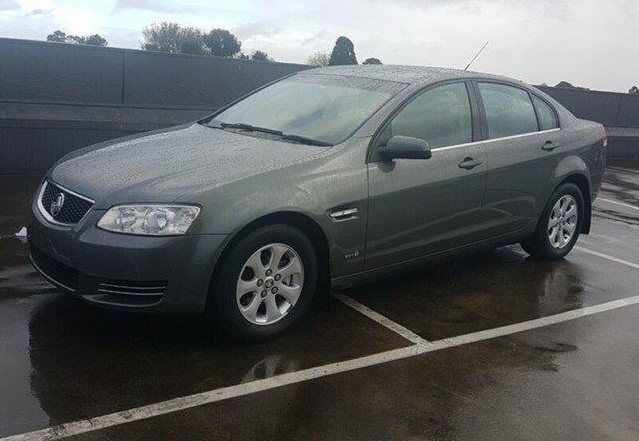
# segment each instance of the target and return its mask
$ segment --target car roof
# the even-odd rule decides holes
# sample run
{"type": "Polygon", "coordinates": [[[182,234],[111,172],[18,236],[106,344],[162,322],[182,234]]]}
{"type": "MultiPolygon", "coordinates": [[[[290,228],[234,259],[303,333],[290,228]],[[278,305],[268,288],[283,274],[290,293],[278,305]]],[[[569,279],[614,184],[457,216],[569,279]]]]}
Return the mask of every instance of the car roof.
{"type": "Polygon", "coordinates": [[[336,75],[371,79],[421,85],[452,79],[472,78],[481,79],[489,79],[505,81],[516,83],[525,84],[520,81],[501,76],[476,72],[455,69],[435,67],[417,66],[385,65],[349,65],[347,66],[333,66],[303,71],[299,73],[306,74],[317,74],[336,75]]]}

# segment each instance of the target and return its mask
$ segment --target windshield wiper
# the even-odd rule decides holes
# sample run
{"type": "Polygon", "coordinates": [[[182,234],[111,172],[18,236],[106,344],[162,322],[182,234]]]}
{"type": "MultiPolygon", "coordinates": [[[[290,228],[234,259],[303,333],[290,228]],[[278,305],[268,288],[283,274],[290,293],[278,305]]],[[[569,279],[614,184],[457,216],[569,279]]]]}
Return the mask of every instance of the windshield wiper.
{"type": "Polygon", "coordinates": [[[333,144],[301,135],[291,134],[285,134],[281,131],[252,125],[247,123],[232,123],[218,122],[214,120],[209,123],[208,127],[225,129],[230,128],[240,129],[246,131],[250,131],[261,132],[280,136],[282,140],[287,140],[301,143],[309,145],[326,146],[332,146],[333,144]]]}
{"type": "Polygon", "coordinates": [[[283,134],[282,137],[283,140],[297,141],[298,142],[310,145],[325,146],[332,146],[333,144],[301,135],[289,134],[283,134]]]}
{"type": "Polygon", "coordinates": [[[254,131],[272,134],[279,135],[283,135],[282,131],[262,127],[254,126],[250,124],[244,123],[225,123],[223,122],[219,124],[223,128],[234,128],[241,129],[247,131],[254,131]]]}

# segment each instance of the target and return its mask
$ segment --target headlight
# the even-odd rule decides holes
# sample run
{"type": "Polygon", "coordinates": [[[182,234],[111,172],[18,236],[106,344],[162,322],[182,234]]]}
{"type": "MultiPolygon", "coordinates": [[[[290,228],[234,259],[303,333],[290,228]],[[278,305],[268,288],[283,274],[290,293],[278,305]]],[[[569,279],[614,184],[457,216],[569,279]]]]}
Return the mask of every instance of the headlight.
{"type": "Polygon", "coordinates": [[[98,227],[110,231],[127,234],[152,235],[156,236],[169,235],[181,235],[187,231],[200,212],[200,208],[195,206],[181,205],[159,205],[150,204],[146,205],[123,205],[113,207],[107,211],[98,223],[98,227]]]}

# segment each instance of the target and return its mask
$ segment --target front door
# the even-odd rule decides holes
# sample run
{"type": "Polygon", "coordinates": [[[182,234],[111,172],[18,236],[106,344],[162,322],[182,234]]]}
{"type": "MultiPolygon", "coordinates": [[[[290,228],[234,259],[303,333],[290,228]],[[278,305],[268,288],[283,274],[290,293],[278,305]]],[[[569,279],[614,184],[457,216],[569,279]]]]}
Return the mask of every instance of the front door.
{"type": "Polygon", "coordinates": [[[369,184],[369,203],[365,266],[369,269],[409,260],[464,245],[481,237],[482,219],[482,203],[485,187],[485,149],[482,142],[473,142],[473,121],[467,85],[463,82],[445,84],[429,89],[412,99],[385,127],[377,144],[382,146],[391,137],[397,135],[410,136],[426,140],[432,149],[432,158],[423,160],[411,159],[397,159],[391,162],[379,160],[368,164],[369,184]]]}

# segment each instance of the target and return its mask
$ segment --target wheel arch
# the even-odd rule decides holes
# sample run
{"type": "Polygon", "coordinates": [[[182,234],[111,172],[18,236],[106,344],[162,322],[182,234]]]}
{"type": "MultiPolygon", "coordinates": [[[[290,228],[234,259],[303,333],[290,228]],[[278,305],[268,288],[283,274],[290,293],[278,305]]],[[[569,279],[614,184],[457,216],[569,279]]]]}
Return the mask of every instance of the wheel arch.
{"type": "Polygon", "coordinates": [[[591,226],[592,206],[591,202],[590,183],[587,177],[581,173],[573,173],[563,179],[556,188],[565,183],[574,183],[580,190],[584,199],[584,218],[580,233],[585,234],[589,234],[591,226]]]}
{"type": "MultiPolygon", "coordinates": [[[[322,295],[328,296],[330,287],[330,257],[328,239],[324,231],[318,223],[308,215],[293,211],[281,211],[264,215],[250,222],[234,233],[233,233],[220,252],[214,266],[209,285],[209,292],[211,292],[214,283],[219,277],[221,269],[226,259],[233,248],[243,237],[260,228],[271,225],[280,224],[288,225],[299,229],[308,237],[316,250],[317,254],[319,276],[318,279],[318,292],[322,295]]],[[[207,309],[212,296],[209,295],[207,299],[207,309]]]]}

